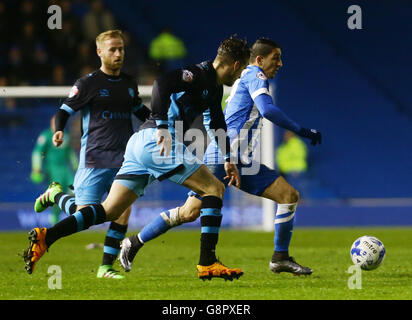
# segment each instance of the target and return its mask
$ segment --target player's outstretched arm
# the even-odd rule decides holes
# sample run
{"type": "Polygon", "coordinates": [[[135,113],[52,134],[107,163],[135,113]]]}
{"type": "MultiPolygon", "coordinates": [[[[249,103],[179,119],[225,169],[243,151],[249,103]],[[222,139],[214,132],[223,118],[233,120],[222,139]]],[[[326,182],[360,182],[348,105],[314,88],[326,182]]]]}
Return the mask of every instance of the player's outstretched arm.
{"type": "Polygon", "coordinates": [[[262,94],[253,99],[258,109],[262,116],[275,124],[283,128],[291,131],[302,137],[310,140],[312,145],[321,144],[321,133],[314,129],[310,129],[304,128],[289,118],[281,109],[274,105],[272,99],[268,94],[262,94]]]}

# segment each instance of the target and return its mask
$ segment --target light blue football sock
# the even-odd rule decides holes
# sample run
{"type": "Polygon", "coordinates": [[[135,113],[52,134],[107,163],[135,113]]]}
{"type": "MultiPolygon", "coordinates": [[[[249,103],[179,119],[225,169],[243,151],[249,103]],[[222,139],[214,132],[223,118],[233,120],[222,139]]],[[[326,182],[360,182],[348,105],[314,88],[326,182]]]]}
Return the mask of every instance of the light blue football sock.
{"type": "Polygon", "coordinates": [[[156,238],[170,229],[175,226],[180,224],[178,217],[178,208],[167,210],[167,211],[163,212],[152,221],[148,224],[140,231],[139,236],[140,240],[144,243],[153,239],[156,238]]]}

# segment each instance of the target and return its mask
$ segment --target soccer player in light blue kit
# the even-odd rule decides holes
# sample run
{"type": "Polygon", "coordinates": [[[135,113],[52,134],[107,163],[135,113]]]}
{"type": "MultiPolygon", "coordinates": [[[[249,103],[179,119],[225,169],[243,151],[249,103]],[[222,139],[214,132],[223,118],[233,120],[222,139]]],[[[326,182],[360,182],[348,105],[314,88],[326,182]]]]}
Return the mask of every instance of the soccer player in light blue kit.
{"type": "MultiPolygon", "coordinates": [[[[289,118],[274,104],[270,95],[268,79],[274,78],[278,70],[282,67],[281,48],[274,42],[268,39],[262,38],[257,40],[251,49],[250,64],[243,72],[240,79],[234,84],[225,112],[225,120],[227,124],[232,150],[238,149],[238,166],[241,177],[241,185],[240,189],[248,193],[270,199],[278,203],[275,218],[274,252],[269,267],[274,273],[287,272],[299,275],[308,275],[312,274],[312,269],[300,265],[289,254],[289,247],[292,235],[295,211],[299,198],[299,193],[276,171],[269,168],[259,162],[259,136],[263,118],[267,119],[279,126],[294,132],[300,136],[309,139],[313,146],[321,142],[321,134],[317,130],[304,128],[289,118]]],[[[200,216],[202,221],[209,217],[201,215],[201,197],[191,191],[185,205],[168,211],[173,214],[174,219],[165,219],[165,213],[161,213],[157,218],[143,228],[139,234],[125,239],[122,243],[122,248],[119,258],[122,266],[126,271],[130,271],[134,257],[143,244],[165,232],[171,228],[184,223],[193,221],[200,216]]],[[[219,180],[224,181],[225,174],[223,166],[224,160],[216,142],[212,140],[205,153],[204,162],[219,180]]],[[[219,227],[214,227],[212,232],[219,233],[219,227]]],[[[205,126],[208,131],[207,121],[205,126]]]]}

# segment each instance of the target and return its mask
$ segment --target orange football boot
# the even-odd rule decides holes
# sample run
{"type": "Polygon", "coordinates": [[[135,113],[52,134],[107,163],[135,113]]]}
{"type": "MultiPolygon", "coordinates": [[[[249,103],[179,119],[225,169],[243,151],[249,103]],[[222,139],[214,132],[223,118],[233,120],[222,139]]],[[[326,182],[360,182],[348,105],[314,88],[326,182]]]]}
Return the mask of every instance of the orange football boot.
{"type": "Polygon", "coordinates": [[[30,240],[29,248],[24,252],[23,256],[25,263],[25,268],[30,275],[33,271],[35,266],[42,256],[47,250],[48,248],[45,242],[46,232],[47,234],[47,228],[33,228],[29,233],[29,242],[30,240]]]}
{"type": "Polygon", "coordinates": [[[241,276],[243,275],[243,271],[241,269],[237,268],[229,268],[223,265],[220,261],[217,261],[211,265],[207,266],[197,265],[197,269],[198,277],[203,280],[210,280],[213,278],[223,278],[223,279],[232,281],[234,278],[237,279],[241,276]]]}

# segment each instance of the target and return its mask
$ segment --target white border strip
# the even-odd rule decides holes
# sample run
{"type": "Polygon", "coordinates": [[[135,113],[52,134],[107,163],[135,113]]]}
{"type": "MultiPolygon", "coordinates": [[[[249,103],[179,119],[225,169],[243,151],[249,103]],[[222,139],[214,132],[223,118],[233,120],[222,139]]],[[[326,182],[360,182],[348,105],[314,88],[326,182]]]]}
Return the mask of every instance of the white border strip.
{"type": "MultiPolygon", "coordinates": [[[[10,86],[6,87],[0,87],[0,98],[59,98],[68,96],[72,86],[10,86]]],[[[152,86],[144,85],[138,85],[139,95],[142,97],[150,97],[152,92],[152,86]]],[[[230,87],[224,86],[224,94],[229,95],[230,93],[230,87]]]]}

